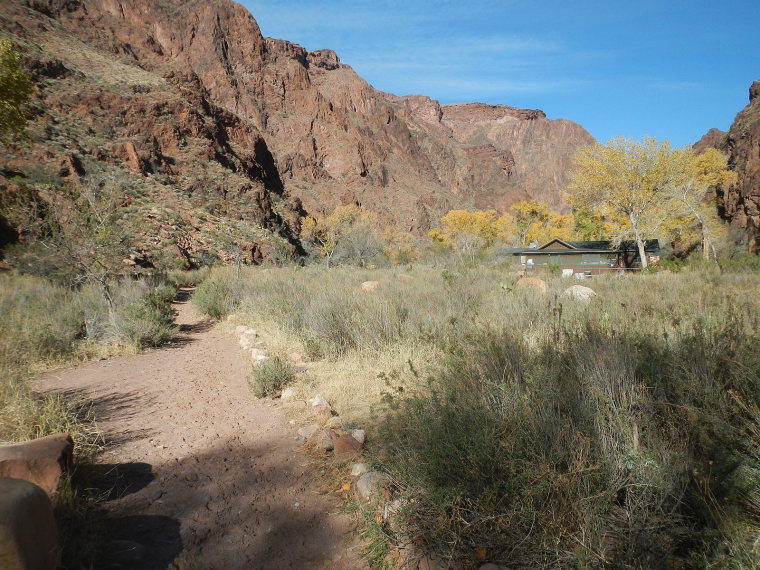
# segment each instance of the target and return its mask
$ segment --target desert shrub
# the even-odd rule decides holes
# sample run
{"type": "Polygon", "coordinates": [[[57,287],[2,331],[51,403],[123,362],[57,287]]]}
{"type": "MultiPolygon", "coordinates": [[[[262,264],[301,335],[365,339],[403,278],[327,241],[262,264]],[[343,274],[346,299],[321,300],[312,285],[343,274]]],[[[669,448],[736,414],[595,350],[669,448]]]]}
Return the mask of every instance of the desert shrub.
{"type": "Polygon", "coordinates": [[[123,335],[140,347],[155,347],[165,343],[176,334],[178,329],[174,324],[174,312],[171,303],[176,294],[176,288],[167,286],[161,286],[152,290],[149,294],[130,304],[125,307],[123,319],[120,328],[123,335]]]}
{"type": "Polygon", "coordinates": [[[760,273],[760,256],[758,255],[747,253],[736,253],[736,254],[719,258],[719,264],[722,269],[726,271],[743,272],[749,272],[760,273]]]}
{"type": "Polygon", "coordinates": [[[171,271],[167,273],[167,279],[177,287],[193,287],[199,285],[209,275],[210,267],[205,266],[200,269],[192,270],[181,270],[171,271]]]}
{"type": "Polygon", "coordinates": [[[376,452],[414,504],[404,512],[405,539],[424,544],[462,568],[474,564],[472,549],[486,546],[490,560],[530,568],[659,568],[666,564],[694,567],[751,567],[760,531],[758,443],[760,439],[760,351],[756,350],[760,320],[756,274],[688,264],[682,272],[596,277],[589,283],[599,297],[587,304],[562,299],[558,293],[576,282],[548,276],[550,294],[542,296],[516,288],[512,268],[458,265],[371,270],[344,267],[281,269],[246,268],[240,273],[214,269],[201,287],[213,292],[219,318],[233,310],[281,331],[340,373],[343,363],[365,354],[373,377],[344,379],[353,400],[379,393],[379,389],[365,390],[365,383],[403,377],[405,383],[387,411],[376,452]],[[398,364],[397,354],[433,354],[422,375],[384,368],[398,364]],[[359,284],[372,279],[381,283],[374,291],[362,291],[359,284]]]}
{"type": "Polygon", "coordinates": [[[69,357],[85,334],[83,314],[78,306],[76,293],[34,277],[0,275],[0,312],[3,316],[3,329],[0,335],[0,441],[20,441],[63,431],[76,435],[78,452],[88,449],[92,442],[86,422],[82,421],[87,415],[78,402],[58,396],[43,396],[32,393],[25,382],[37,366],[60,361],[69,357]]]}
{"type": "Polygon", "coordinates": [[[415,508],[404,511],[406,539],[427,545],[460,568],[472,563],[474,548],[486,547],[492,561],[534,568],[660,568],[666,563],[710,566],[728,553],[750,560],[760,531],[760,519],[754,506],[760,495],[756,441],[758,415],[746,413],[760,406],[760,358],[756,352],[758,315],[729,297],[695,313],[685,300],[667,324],[655,316],[621,324],[605,318],[607,306],[596,309],[596,317],[580,311],[557,316],[558,305],[539,308],[543,320],[520,328],[479,325],[464,329],[446,342],[444,366],[429,381],[429,387],[396,402],[383,423],[383,459],[407,495],[414,498],[415,508]]]}
{"type": "MultiPolygon", "coordinates": [[[[71,432],[86,425],[78,403],[57,397],[36,395],[27,387],[26,381],[33,374],[49,367],[73,361],[92,353],[98,343],[133,343],[144,345],[160,343],[173,333],[173,316],[170,305],[175,289],[146,281],[125,280],[115,288],[114,295],[117,311],[115,320],[109,315],[108,305],[97,287],[87,285],[77,289],[61,286],[33,276],[0,275],[0,312],[3,316],[3,329],[0,335],[0,441],[17,441],[61,431],[71,432]]],[[[77,441],[87,442],[89,438],[83,437],[77,441]]]]}
{"type": "Polygon", "coordinates": [[[294,370],[292,364],[279,356],[275,356],[253,367],[249,382],[249,386],[256,397],[263,397],[272,396],[281,390],[292,378],[294,374],[294,370]]]}
{"type": "Polygon", "coordinates": [[[234,311],[241,301],[241,289],[244,284],[240,279],[239,272],[227,267],[218,270],[212,274],[213,278],[204,280],[198,287],[193,296],[193,303],[203,312],[216,319],[220,319],[234,311]]]}
{"type": "Polygon", "coordinates": [[[113,285],[116,313],[112,315],[100,289],[91,285],[74,288],[58,285],[48,280],[28,275],[0,275],[0,312],[3,316],[3,327],[0,333],[0,442],[17,442],[61,432],[71,434],[75,443],[75,473],[62,482],[56,506],[56,516],[62,536],[62,567],[90,568],[100,526],[96,514],[100,497],[89,480],[80,476],[84,467],[102,446],[103,440],[95,425],[90,403],[80,398],[36,393],[29,388],[28,378],[45,369],[77,361],[98,353],[100,346],[107,345],[157,344],[166,338],[173,321],[170,305],[176,289],[158,283],[128,279],[113,285]]]}

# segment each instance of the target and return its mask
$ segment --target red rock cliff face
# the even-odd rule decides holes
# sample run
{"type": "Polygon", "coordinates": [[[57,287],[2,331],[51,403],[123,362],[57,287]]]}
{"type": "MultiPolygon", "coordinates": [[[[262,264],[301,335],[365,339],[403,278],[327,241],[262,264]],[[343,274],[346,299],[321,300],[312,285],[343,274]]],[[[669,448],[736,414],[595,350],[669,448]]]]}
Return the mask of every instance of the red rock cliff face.
{"type": "MultiPolygon", "coordinates": [[[[298,200],[307,211],[320,213],[347,202],[359,203],[379,212],[386,222],[423,232],[451,207],[494,208],[502,212],[518,200],[534,197],[560,208],[568,170],[576,147],[595,142],[583,128],[569,121],[550,121],[542,112],[476,104],[443,106],[424,96],[394,97],[374,90],[330,50],[310,52],[292,43],[263,37],[255,20],[241,5],[225,0],[29,0],[10,9],[22,26],[30,9],[54,18],[70,34],[98,52],[100,64],[107,65],[110,58],[120,63],[114,74],[130,67],[158,78],[190,78],[192,92],[203,93],[208,105],[237,118],[231,141],[251,156],[251,167],[270,179],[274,168],[286,194],[298,200]]],[[[176,141],[164,131],[151,144],[156,153],[169,153],[176,141]]],[[[30,25],[26,33],[45,47],[45,32],[30,25]]],[[[134,131],[141,122],[135,118],[134,131]]]]}
{"type": "Polygon", "coordinates": [[[549,203],[552,207],[561,208],[563,204],[561,193],[568,182],[568,176],[576,149],[580,146],[594,144],[594,138],[578,124],[565,120],[549,120],[542,111],[521,109],[505,106],[474,103],[439,106],[435,103],[435,108],[412,101],[409,106],[411,113],[431,125],[441,133],[446,133],[465,148],[471,156],[503,163],[503,171],[508,177],[511,184],[520,188],[531,197],[549,203]],[[487,148],[492,150],[487,153],[482,152],[487,148]]]}
{"type": "Polygon", "coordinates": [[[729,155],[729,167],[738,173],[738,181],[735,187],[728,189],[723,196],[724,206],[724,216],[735,225],[746,228],[748,232],[750,249],[758,253],[758,233],[760,229],[760,81],[755,81],[749,91],[749,104],[736,117],[727,134],[712,128],[694,147],[698,149],[708,146],[713,146],[729,155]]]}

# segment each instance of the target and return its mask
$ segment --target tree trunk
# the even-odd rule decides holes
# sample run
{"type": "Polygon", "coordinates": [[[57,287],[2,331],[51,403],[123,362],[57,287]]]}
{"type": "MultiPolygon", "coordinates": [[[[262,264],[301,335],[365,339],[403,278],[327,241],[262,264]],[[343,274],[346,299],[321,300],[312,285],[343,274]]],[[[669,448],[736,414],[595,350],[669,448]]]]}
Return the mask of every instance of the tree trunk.
{"type": "Polygon", "coordinates": [[[645,246],[644,242],[640,235],[639,229],[637,224],[637,220],[633,217],[629,218],[634,232],[636,243],[638,247],[641,263],[642,268],[648,268],[648,261],[646,257],[645,246]]]}
{"type": "Polygon", "coordinates": [[[641,238],[637,237],[636,239],[640,256],[642,269],[648,267],[648,261],[646,255],[644,242],[641,238]]]}
{"type": "Polygon", "coordinates": [[[705,260],[710,260],[710,248],[714,249],[708,237],[705,223],[700,216],[695,214],[695,218],[696,217],[700,225],[700,230],[702,238],[702,253],[705,260]]]}

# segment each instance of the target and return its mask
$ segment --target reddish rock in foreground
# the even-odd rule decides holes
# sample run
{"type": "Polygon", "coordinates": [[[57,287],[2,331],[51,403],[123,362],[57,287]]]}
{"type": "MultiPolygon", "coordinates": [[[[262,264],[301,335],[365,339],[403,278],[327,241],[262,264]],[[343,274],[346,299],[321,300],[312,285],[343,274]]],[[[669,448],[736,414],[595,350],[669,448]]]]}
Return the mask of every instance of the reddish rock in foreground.
{"type": "Polygon", "coordinates": [[[38,486],[51,496],[56,493],[61,476],[71,468],[73,461],[73,450],[74,446],[72,438],[65,434],[55,434],[49,436],[26,442],[0,447],[0,477],[23,479],[38,486]]]}
{"type": "Polygon", "coordinates": [[[57,565],[57,530],[50,499],[40,487],[20,479],[0,477],[0,567],[4,570],[54,570],[57,565]]]}

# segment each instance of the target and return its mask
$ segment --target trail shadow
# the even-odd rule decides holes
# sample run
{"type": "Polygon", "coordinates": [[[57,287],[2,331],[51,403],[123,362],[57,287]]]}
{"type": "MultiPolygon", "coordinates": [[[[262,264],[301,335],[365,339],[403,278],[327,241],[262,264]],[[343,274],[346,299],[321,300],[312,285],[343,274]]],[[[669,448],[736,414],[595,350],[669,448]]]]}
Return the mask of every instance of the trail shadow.
{"type": "Polygon", "coordinates": [[[212,321],[205,319],[198,322],[190,324],[184,324],[180,325],[179,329],[181,333],[188,333],[195,334],[205,332],[211,330],[215,324],[212,321]]]}
{"type": "Polygon", "coordinates": [[[183,348],[200,340],[193,336],[211,330],[215,326],[213,322],[204,319],[195,323],[179,325],[179,329],[178,334],[174,335],[169,342],[162,346],[160,350],[174,350],[183,348]]]}
{"type": "MultiPolygon", "coordinates": [[[[76,404],[79,413],[83,418],[91,410],[99,422],[112,420],[118,418],[119,422],[133,418],[138,411],[154,404],[157,397],[133,391],[116,393],[112,392],[102,395],[94,394],[85,388],[81,389],[75,389],[52,391],[48,393],[58,395],[76,404]]],[[[104,443],[107,448],[117,447],[137,438],[149,438],[155,435],[156,431],[148,428],[127,429],[116,431],[112,430],[104,436],[104,443]]]]}
{"type": "Polygon", "coordinates": [[[193,292],[195,291],[195,287],[181,287],[178,291],[174,301],[176,303],[185,303],[189,301],[191,297],[193,292]]]}
{"type": "Polygon", "coordinates": [[[105,500],[119,499],[139,491],[149,485],[155,478],[151,464],[137,462],[135,463],[113,464],[105,464],[101,463],[85,465],[82,469],[86,471],[85,477],[92,481],[103,491],[108,493],[105,500]]]}
{"type": "Polygon", "coordinates": [[[183,546],[179,521],[170,517],[158,515],[133,515],[120,517],[105,518],[103,522],[104,532],[110,539],[104,546],[94,565],[95,570],[135,569],[148,570],[166,570],[182,550],[183,546]]]}
{"type": "Polygon", "coordinates": [[[312,480],[311,470],[304,468],[304,456],[273,453],[276,441],[262,441],[260,445],[240,447],[239,440],[222,442],[213,449],[153,467],[143,464],[108,466],[125,476],[124,483],[114,494],[121,492],[132,493],[125,501],[108,502],[103,506],[112,513],[101,523],[109,539],[95,568],[133,568],[163,570],[168,568],[272,570],[320,568],[340,570],[357,568],[359,563],[347,563],[343,534],[349,530],[345,520],[338,524],[334,516],[335,501],[318,492],[312,480]]]}

